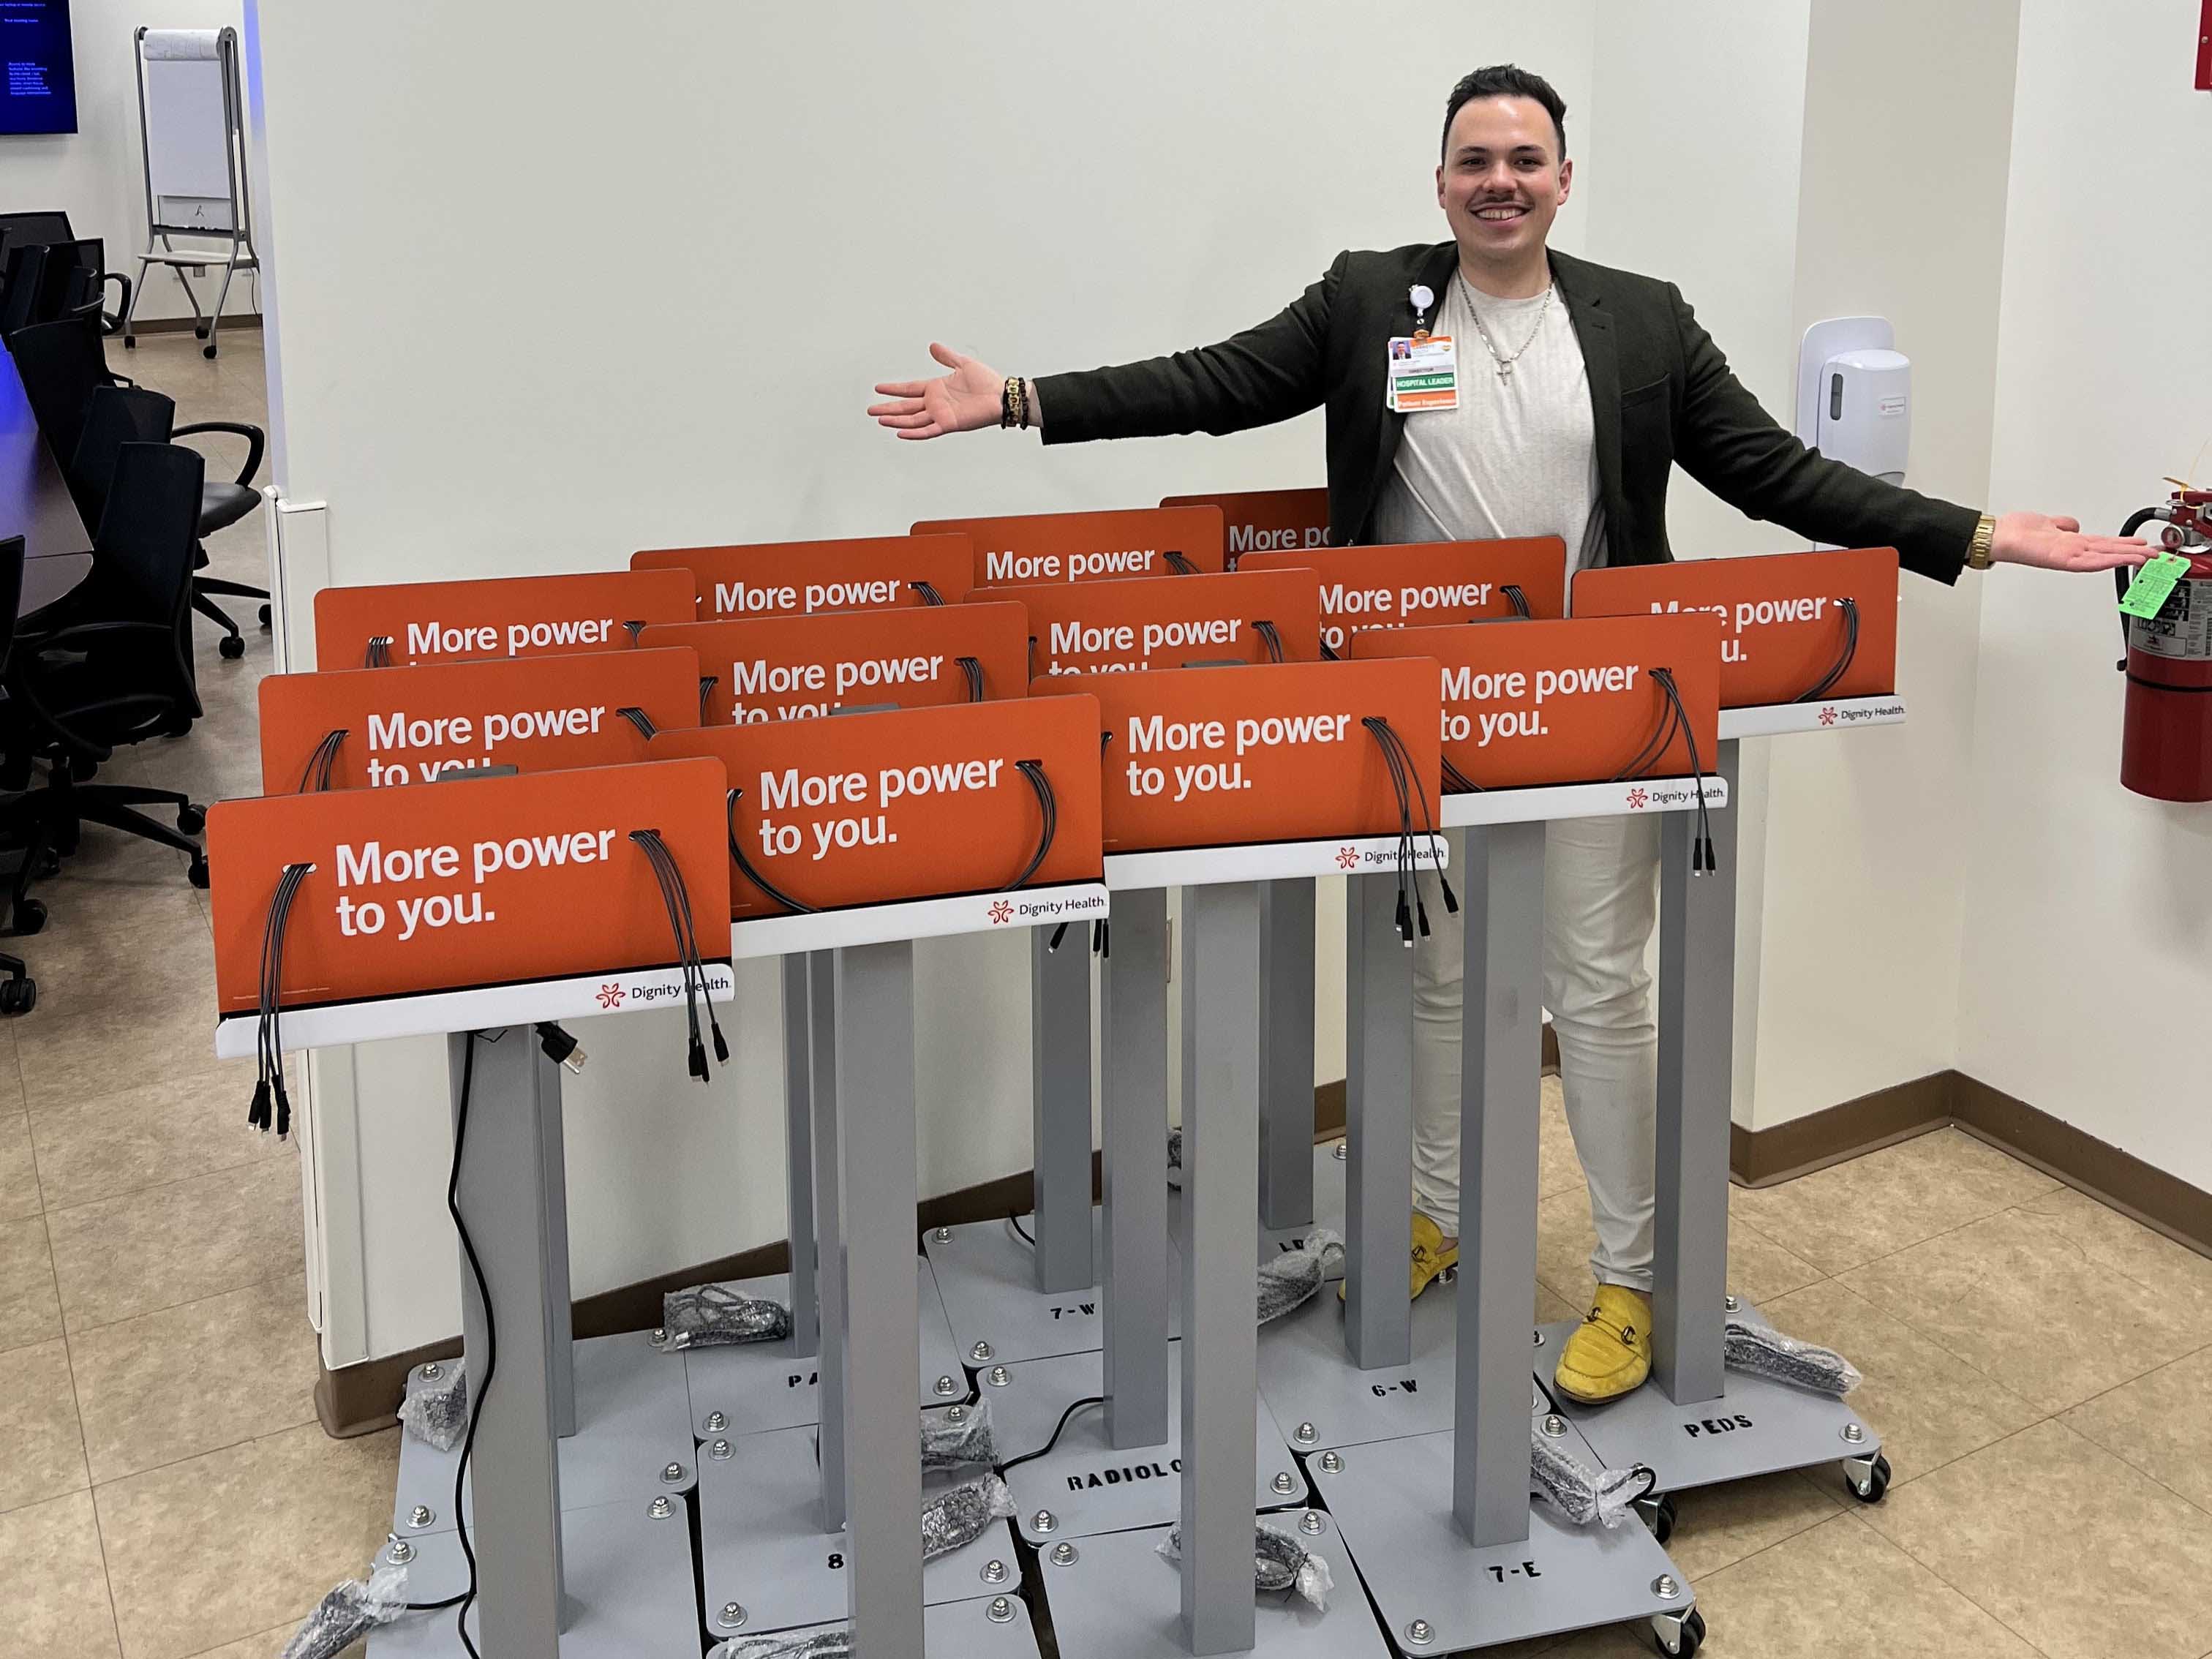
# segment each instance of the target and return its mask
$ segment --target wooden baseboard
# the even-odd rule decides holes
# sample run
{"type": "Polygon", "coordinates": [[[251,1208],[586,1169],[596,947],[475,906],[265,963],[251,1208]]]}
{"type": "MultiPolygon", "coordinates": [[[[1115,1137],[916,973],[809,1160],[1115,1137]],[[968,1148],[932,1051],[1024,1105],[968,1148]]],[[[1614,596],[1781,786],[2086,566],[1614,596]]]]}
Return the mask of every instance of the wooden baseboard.
{"type": "Polygon", "coordinates": [[[2212,1257],[2212,1193],[2207,1193],[2007,1093],[1957,1070],[1948,1070],[1887,1088],[1758,1133],[1731,1126],[1731,1170],[1737,1183],[1753,1188],[1769,1186],[1936,1129],[1953,1126],[1990,1143],[2202,1255],[2212,1257]]]}
{"type": "MultiPolygon", "coordinates": [[[[702,1282],[747,1279],[787,1271],[790,1261],[787,1241],[775,1242],[580,1298],[572,1304],[572,1333],[579,1340],[656,1328],[659,1324],[665,1292],[702,1282]]],[[[422,1362],[459,1355],[461,1343],[455,1339],[333,1370],[320,1368],[314,1392],[318,1417],[327,1435],[350,1438],[391,1426],[410,1371],[422,1362]]],[[[925,1200],[917,1208],[917,1247],[921,1234],[934,1227],[960,1225],[1028,1212],[1033,1202],[1030,1171],[1024,1171],[925,1200]]],[[[1093,1198],[1098,1195],[1102,1174],[1098,1154],[1093,1153],[1093,1198]]],[[[1340,1084],[1337,1120],[1341,1124],[1340,1084]]]]}
{"type": "MultiPolygon", "coordinates": [[[[1957,1126],[2198,1252],[2212,1257],[2212,1195],[1985,1084],[1953,1070],[1890,1087],[1758,1133],[1731,1126],[1731,1172],[1737,1183],[1753,1188],[1772,1185],[1940,1128],[1957,1126]]],[[[787,1270],[788,1245],[778,1242],[581,1298],[573,1305],[573,1333],[582,1339],[657,1326],[665,1291],[704,1281],[750,1278],[787,1270]]],[[[345,1438],[391,1426],[409,1371],[426,1360],[458,1354],[458,1339],[320,1374],[313,1393],[319,1418],[327,1434],[345,1438]]],[[[918,1231],[994,1219],[1031,1207],[1031,1175],[1022,1172],[925,1200],[917,1211],[918,1231]]],[[[1346,1085],[1339,1080],[1316,1088],[1316,1139],[1331,1139],[1344,1132],[1346,1085]]],[[[1094,1153],[1092,1192],[1097,1195],[1101,1169],[1094,1153]]],[[[1547,1069],[1557,1069],[1547,1026],[1547,1069]]]]}
{"type": "MultiPolygon", "coordinates": [[[[132,319],[131,332],[133,336],[158,335],[191,331],[198,325],[191,316],[167,318],[139,318],[132,319]]],[[[218,333],[218,345],[222,332],[234,330],[258,331],[262,328],[261,314],[252,313],[226,313],[222,317],[222,330],[218,333]]]]}

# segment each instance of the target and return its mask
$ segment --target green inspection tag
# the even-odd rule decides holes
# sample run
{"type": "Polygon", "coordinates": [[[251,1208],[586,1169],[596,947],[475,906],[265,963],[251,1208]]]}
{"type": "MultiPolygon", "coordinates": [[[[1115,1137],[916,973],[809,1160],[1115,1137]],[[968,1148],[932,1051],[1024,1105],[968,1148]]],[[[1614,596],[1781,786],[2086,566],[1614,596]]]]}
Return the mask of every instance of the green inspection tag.
{"type": "Polygon", "coordinates": [[[2191,558],[2170,552],[2159,552],[2138,568],[2127,590],[2118,601],[2118,609],[2124,614],[2147,619],[2156,617],[2177,583],[2192,568],[2191,558]]]}

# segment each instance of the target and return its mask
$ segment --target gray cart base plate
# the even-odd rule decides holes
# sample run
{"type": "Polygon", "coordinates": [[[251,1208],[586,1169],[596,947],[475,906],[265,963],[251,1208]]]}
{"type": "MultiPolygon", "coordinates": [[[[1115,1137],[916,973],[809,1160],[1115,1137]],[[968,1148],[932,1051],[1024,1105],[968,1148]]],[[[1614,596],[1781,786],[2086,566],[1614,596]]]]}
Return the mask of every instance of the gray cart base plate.
{"type": "Polygon", "coordinates": [[[1434,1284],[1411,1305],[1409,1363],[1367,1372],[1355,1368],[1346,1351],[1344,1307],[1334,1284],[1326,1284],[1312,1301],[1260,1329],[1257,1368],[1261,1393],[1298,1449],[1348,1445],[1449,1430],[1453,1425],[1455,1388],[1456,1285],[1434,1284]],[[1313,1425],[1311,1438],[1297,1435],[1301,1425],[1313,1425]]]}
{"type": "MultiPolygon", "coordinates": [[[[562,1557],[571,1620],[561,1639],[558,1659],[697,1659],[700,1644],[686,1498],[676,1496],[665,1516],[654,1518],[645,1498],[568,1510],[562,1515],[562,1557]]],[[[463,1659],[453,1608],[407,1615],[368,1636],[369,1659],[463,1659]]],[[[469,1577],[459,1537],[450,1531],[412,1539],[407,1589],[411,1601],[441,1601],[465,1590],[469,1577]]],[[[477,1633],[472,1609],[470,1632],[477,1633]]]]}
{"type": "MultiPolygon", "coordinates": [[[[1024,1601],[1010,1588],[1003,1597],[932,1606],[924,1610],[922,1652],[926,1659],[1037,1659],[1039,1647],[1024,1601]]],[[[794,1636],[822,1633],[845,1627],[843,1620],[788,1634],[794,1636]]]]}
{"type": "MultiPolygon", "coordinates": [[[[1066,1539],[1165,1523],[1177,1517],[1181,1491],[1181,1344],[1169,1344],[1169,1427],[1163,1443],[1146,1448],[1116,1449],[1106,1440],[1104,1409],[1092,1407],[1070,1418],[1054,1450],[1014,1468],[1006,1478],[1018,1510],[1017,1524],[1029,1542],[1042,1546],[1066,1539]],[[1048,1532],[1036,1526],[1041,1510],[1054,1517],[1048,1532]]],[[[1025,1455],[1046,1445],[1064,1413],[1074,1402],[1102,1392],[1102,1356],[1091,1352],[1036,1360],[1006,1367],[1007,1383],[983,1386],[1002,1460],[1025,1455]]],[[[1254,1508],[1273,1508],[1307,1502],[1308,1487],[1270,1413],[1255,1401],[1257,1453],[1254,1508]],[[1274,1484],[1283,1475],[1290,1477],[1288,1491],[1274,1484]]]]}
{"type": "MultiPolygon", "coordinates": [[[[970,1364],[1031,1359],[1098,1351],[1103,1343],[1100,1293],[1095,1286],[1074,1291],[1044,1293],[1036,1290],[1032,1251],[1003,1219],[938,1230],[925,1234],[925,1249],[959,1353],[970,1364]],[[975,1344],[988,1345],[979,1358],[975,1344]]],[[[1093,1261],[1105,1261],[1101,1216],[1093,1206],[1093,1261]]],[[[1179,1258],[1170,1245],[1166,1283],[1179,1283],[1179,1258]]],[[[1170,1335],[1180,1332],[1180,1313],[1170,1308],[1170,1335]]]]}
{"type": "MultiPolygon", "coordinates": [[[[736,1439],[726,1461],[704,1454],[699,1498],[703,1585],[708,1633],[719,1638],[833,1622],[847,1612],[846,1553],[849,1547],[844,1531],[826,1534],[819,1525],[819,1475],[813,1426],[804,1426],[736,1439]],[[736,1619],[723,1617],[732,1603],[744,1611],[736,1619]]],[[[1018,1584],[1019,1571],[1006,1523],[996,1521],[973,1543],[924,1565],[922,1593],[927,1604],[992,1596],[1018,1584]],[[1000,1562],[1003,1574],[994,1582],[984,1571],[990,1561],[1000,1562]]],[[[925,1482],[925,1499],[953,1481],[933,1477],[925,1482]]]]}
{"type": "MultiPolygon", "coordinates": [[[[1657,1473],[1657,1492],[1669,1492],[1852,1458],[1872,1458],[1879,1449],[1879,1436],[1844,1401],[1729,1370],[1725,1375],[1726,1390],[1722,1399],[1678,1407],[1652,1382],[1624,1399],[1593,1409],[1561,1398],[1558,1407],[1611,1468],[1641,1463],[1657,1473]],[[1855,1442],[1845,1437],[1852,1429],[1861,1437],[1855,1442]]],[[[1573,1327],[1546,1327],[1547,1352],[1553,1354],[1573,1327]]],[[[1747,1303],[1741,1312],[1761,1323],[1767,1322],[1747,1303]]]]}
{"type": "MultiPolygon", "coordinates": [[[[689,1349],[682,1356],[688,1380],[692,1427],[699,1440],[709,1441],[816,1424],[819,1419],[819,1395],[815,1358],[794,1355],[791,1340],[773,1342],[689,1349]],[[720,1412],[721,1423],[710,1426],[709,1419],[720,1412]]],[[[940,1406],[966,1397],[969,1392],[928,1264],[917,1259],[920,1320],[919,1402],[940,1406]]],[[[781,1301],[788,1297],[788,1276],[778,1274],[730,1283],[740,1293],[781,1301]]]]}
{"type": "MultiPolygon", "coordinates": [[[[1061,1565],[1046,1552],[1038,1564],[1062,1659],[1189,1659],[1181,1629],[1180,1568],[1157,1553],[1167,1527],[1077,1540],[1073,1560],[1061,1565]]],[[[1388,1652],[1330,1518],[1316,1510],[1322,1530],[1312,1535],[1300,1532],[1297,1511],[1263,1518],[1289,1532],[1328,1564],[1335,1584],[1322,1612],[1290,1593],[1257,1595],[1255,1654],[1267,1659],[1386,1659],[1388,1652]]]]}
{"type": "Polygon", "coordinates": [[[1686,1582],[1640,1522],[1632,1517],[1613,1529],[1573,1527],[1546,1505],[1532,1503],[1528,1539],[1485,1548],[1468,1545],[1457,1529],[1452,1511],[1453,1434],[1449,1432],[1352,1447],[1340,1454],[1341,1468],[1332,1474],[1316,1459],[1311,1467],[1316,1484],[1343,1530],[1359,1573],[1399,1646],[1408,1653],[1447,1653],[1589,1627],[1682,1614],[1692,1603],[1686,1582]],[[1664,1575],[1676,1589],[1673,1597],[1661,1596],[1654,1587],[1664,1575]],[[1418,1640],[1417,1622],[1426,1627],[1428,1640],[1418,1640]]]}
{"type": "MultiPolygon", "coordinates": [[[[1316,1146],[1313,1154],[1312,1194],[1313,1220],[1310,1225],[1275,1229],[1258,1226],[1258,1259],[1262,1262],[1284,1251],[1299,1248],[1312,1230],[1322,1227],[1345,1237],[1345,1143],[1340,1139],[1316,1146]]],[[[1182,1195],[1179,1190],[1171,1196],[1169,1212],[1170,1234],[1179,1249],[1184,1237],[1182,1195]]]]}
{"type": "MultiPolygon", "coordinates": [[[[578,1433],[559,1443],[560,1494],[563,1510],[588,1509],[621,1500],[692,1490],[696,1474],[683,1356],[656,1351],[642,1332],[575,1341],[574,1360],[578,1433]],[[664,1479],[670,1465],[680,1465],[680,1478],[664,1479]]],[[[445,1453],[404,1432],[392,1531],[410,1539],[453,1531],[453,1479],[460,1448],[445,1453]],[[432,1519],[419,1527],[413,1520],[418,1506],[428,1510],[432,1519]]],[[[410,1376],[410,1387],[419,1384],[419,1370],[410,1376]]]]}

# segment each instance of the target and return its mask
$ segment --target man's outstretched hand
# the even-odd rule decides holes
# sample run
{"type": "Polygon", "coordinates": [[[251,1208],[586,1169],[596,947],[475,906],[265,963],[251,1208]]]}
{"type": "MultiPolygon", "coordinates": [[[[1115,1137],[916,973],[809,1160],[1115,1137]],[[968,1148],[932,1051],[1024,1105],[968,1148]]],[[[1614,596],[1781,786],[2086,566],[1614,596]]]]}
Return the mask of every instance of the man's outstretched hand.
{"type": "Polygon", "coordinates": [[[951,373],[932,380],[878,383],[874,391],[889,400],[870,405],[866,412],[902,440],[917,440],[999,425],[1006,378],[977,359],[963,355],[939,343],[929,346],[931,356],[951,373]]]}
{"type": "Polygon", "coordinates": [[[2084,535],[2077,520],[2014,511],[1997,517],[1990,554],[1997,562],[2070,572],[2095,572],[2141,565],[2153,550],[2139,538],[2084,535]]]}

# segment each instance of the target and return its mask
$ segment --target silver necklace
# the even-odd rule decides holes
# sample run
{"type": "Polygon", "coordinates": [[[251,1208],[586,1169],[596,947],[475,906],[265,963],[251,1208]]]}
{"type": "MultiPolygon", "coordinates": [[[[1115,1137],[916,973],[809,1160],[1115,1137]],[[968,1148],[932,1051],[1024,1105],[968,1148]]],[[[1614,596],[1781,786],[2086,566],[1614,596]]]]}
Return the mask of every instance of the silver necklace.
{"type": "Polygon", "coordinates": [[[1455,272],[1455,276],[1480,337],[1495,365],[1498,376],[1503,380],[1510,375],[1514,363],[1526,352],[1540,330],[1556,291],[1556,285],[1547,286],[1534,325],[1520,347],[1509,356],[1501,356],[1477,309],[1472,291],[1462,272],[1455,272]]]}

